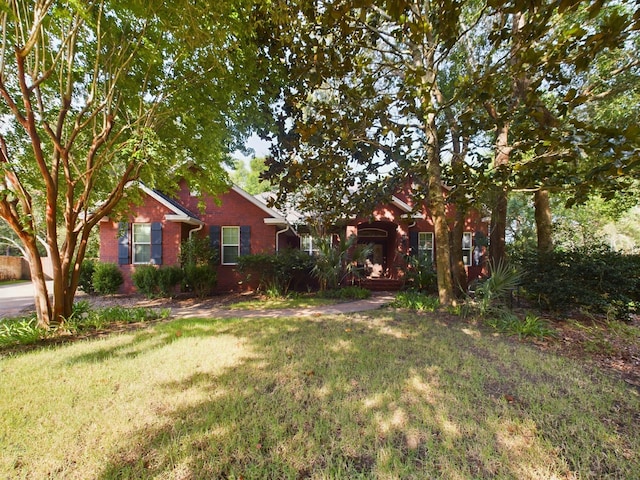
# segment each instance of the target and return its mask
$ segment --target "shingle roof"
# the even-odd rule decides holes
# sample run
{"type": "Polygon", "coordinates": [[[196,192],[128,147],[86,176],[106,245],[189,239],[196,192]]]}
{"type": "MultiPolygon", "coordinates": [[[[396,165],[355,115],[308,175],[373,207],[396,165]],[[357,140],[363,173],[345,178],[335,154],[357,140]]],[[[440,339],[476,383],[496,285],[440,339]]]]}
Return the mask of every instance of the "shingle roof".
{"type": "Polygon", "coordinates": [[[152,189],[153,192],[180,211],[175,213],[181,213],[192,218],[199,219],[199,216],[182,205],[177,201],[168,196],[160,191],[156,189],[152,189]]]}

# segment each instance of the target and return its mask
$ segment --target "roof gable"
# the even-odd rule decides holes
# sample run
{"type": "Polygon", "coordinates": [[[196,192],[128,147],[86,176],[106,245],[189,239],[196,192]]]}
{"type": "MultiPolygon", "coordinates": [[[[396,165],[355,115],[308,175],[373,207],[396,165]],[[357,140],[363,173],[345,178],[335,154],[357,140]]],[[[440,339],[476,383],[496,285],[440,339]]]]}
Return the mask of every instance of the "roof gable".
{"type": "Polygon", "coordinates": [[[165,218],[170,221],[180,221],[185,223],[198,224],[203,224],[203,223],[196,214],[187,209],[176,201],[155,189],[152,189],[141,183],[139,185],[142,191],[174,213],[172,214],[165,215],[165,218]]]}

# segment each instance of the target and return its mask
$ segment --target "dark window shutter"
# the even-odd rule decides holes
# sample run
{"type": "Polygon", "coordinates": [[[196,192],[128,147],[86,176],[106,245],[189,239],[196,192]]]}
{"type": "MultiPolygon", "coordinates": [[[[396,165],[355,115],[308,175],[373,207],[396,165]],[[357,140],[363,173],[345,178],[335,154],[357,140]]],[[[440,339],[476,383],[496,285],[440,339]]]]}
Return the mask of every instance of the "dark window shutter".
{"type": "Polygon", "coordinates": [[[410,249],[410,255],[418,255],[418,236],[419,236],[417,231],[411,231],[410,233],[409,231],[410,249]]]}
{"type": "Polygon", "coordinates": [[[220,263],[220,251],[221,231],[221,227],[214,225],[209,227],[209,231],[210,245],[211,249],[215,251],[215,255],[213,259],[214,264],[220,263]]]}
{"type": "Polygon", "coordinates": [[[151,255],[152,263],[156,265],[162,265],[162,224],[159,222],[153,222],[151,225],[151,255]]]}
{"type": "Polygon", "coordinates": [[[122,236],[118,239],[118,264],[121,265],[131,264],[130,253],[130,247],[129,242],[130,231],[128,222],[119,222],[119,232],[122,232],[122,236]]]}
{"type": "Polygon", "coordinates": [[[251,253],[250,236],[250,226],[240,226],[240,254],[241,256],[245,255],[249,255],[251,253]]]}

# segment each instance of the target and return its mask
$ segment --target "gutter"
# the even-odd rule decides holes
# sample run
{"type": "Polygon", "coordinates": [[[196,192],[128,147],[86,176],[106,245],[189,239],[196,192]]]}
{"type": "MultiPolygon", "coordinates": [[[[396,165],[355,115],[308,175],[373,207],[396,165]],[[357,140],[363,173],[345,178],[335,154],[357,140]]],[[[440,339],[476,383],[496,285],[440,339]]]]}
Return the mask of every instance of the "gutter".
{"type": "Polygon", "coordinates": [[[279,238],[280,234],[284,233],[290,230],[292,230],[295,235],[298,236],[298,235],[291,227],[291,225],[287,225],[287,227],[285,229],[277,231],[276,234],[276,243],[275,248],[277,254],[279,251],[279,238]]]}

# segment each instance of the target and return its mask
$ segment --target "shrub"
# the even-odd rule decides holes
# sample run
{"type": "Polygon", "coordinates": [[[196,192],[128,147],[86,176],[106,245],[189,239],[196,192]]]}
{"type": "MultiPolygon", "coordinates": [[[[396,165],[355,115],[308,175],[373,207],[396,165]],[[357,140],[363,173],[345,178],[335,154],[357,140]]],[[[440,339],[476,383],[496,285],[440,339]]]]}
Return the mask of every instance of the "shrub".
{"type": "Polygon", "coordinates": [[[404,255],[404,265],[402,268],[407,285],[413,290],[432,293],[437,292],[437,275],[433,267],[432,261],[427,256],[413,255],[404,255]]]}
{"type": "Polygon", "coordinates": [[[92,277],[92,281],[95,292],[104,295],[108,295],[117,293],[120,287],[124,282],[122,274],[117,265],[113,263],[96,263],[92,277]]]}
{"type": "Polygon", "coordinates": [[[373,248],[372,244],[358,244],[356,235],[352,235],[347,238],[341,237],[337,243],[333,243],[330,237],[324,237],[317,239],[319,251],[318,255],[315,260],[315,264],[312,270],[312,274],[319,282],[321,291],[328,289],[337,289],[339,285],[349,278],[360,278],[363,274],[363,270],[362,266],[368,257],[372,254],[373,248]]]}
{"type": "Polygon", "coordinates": [[[422,311],[435,311],[439,305],[439,299],[437,297],[413,290],[403,292],[399,292],[396,297],[391,306],[398,308],[405,308],[422,311]]]}
{"type": "Polygon", "coordinates": [[[498,305],[504,306],[505,301],[511,298],[512,293],[522,283],[523,273],[520,269],[505,262],[499,262],[496,264],[489,262],[489,269],[490,277],[479,282],[475,287],[476,304],[482,316],[498,305]]]}
{"type": "Polygon", "coordinates": [[[217,250],[211,247],[209,237],[196,237],[194,236],[182,242],[180,246],[179,261],[180,264],[183,268],[187,265],[196,265],[200,266],[205,265],[212,265],[217,257],[217,250]]]}
{"type": "Polygon", "coordinates": [[[303,285],[309,286],[310,280],[310,274],[315,264],[315,258],[302,251],[293,249],[286,249],[275,254],[257,254],[241,256],[238,260],[238,269],[245,277],[248,282],[257,279],[258,289],[267,292],[273,296],[286,296],[291,289],[298,289],[303,285]]]}
{"type": "Polygon", "coordinates": [[[217,274],[213,266],[214,261],[218,257],[218,253],[216,249],[211,248],[209,238],[192,237],[181,243],[179,258],[182,270],[182,283],[185,290],[193,292],[199,297],[203,297],[211,293],[217,282],[217,274]]]}
{"type": "Polygon", "coordinates": [[[625,255],[612,251],[606,246],[597,247],[592,246],[563,251],[559,250],[546,254],[539,254],[532,250],[518,258],[518,262],[528,271],[523,280],[523,286],[528,297],[544,309],[563,311],[578,307],[597,313],[607,314],[615,318],[625,319],[636,310],[640,297],[640,255],[625,255]]]}
{"type": "Polygon", "coordinates": [[[194,292],[199,297],[204,297],[210,294],[217,282],[217,274],[215,269],[207,265],[198,266],[190,264],[183,268],[184,272],[183,283],[186,290],[194,292]]]}
{"type": "Polygon", "coordinates": [[[165,297],[169,297],[173,295],[177,286],[180,285],[184,277],[184,272],[180,267],[174,266],[165,266],[158,269],[157,287],[159,295],[165,297]]]}
{"type": "Polygon", "coordinates": [[[144,294],[148,298],[154,298],[157,294],[159,279],[158,269],[151,265],[141,265],[136,268],[132,275],[132,281],[137,290],[144,294]]]}
{"type": "Polygon", "coordinates": [[[90,260],[84,260],[81,265],[80,270],[79,277],[79,281],[78,285],[79,289],[88,294],[92,294],[95,293],[92,276],[95,270],[96,261],[90,260]]]}
{"type": "Polygon", "coordinates": [[[180,267],[172,266],[166,266],[158,268],[151,265],[143,265],[136,268],[132,276],[132,281],[135,287],[148,298],[163,297],[169,297],[174,293],[175,287],[182,282],[184,275],[183,271],[180,267]]]}

